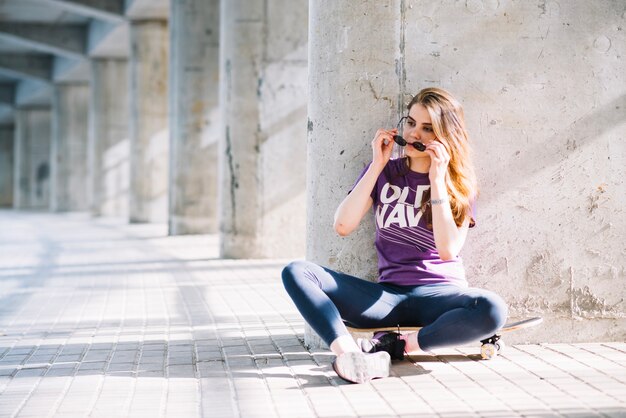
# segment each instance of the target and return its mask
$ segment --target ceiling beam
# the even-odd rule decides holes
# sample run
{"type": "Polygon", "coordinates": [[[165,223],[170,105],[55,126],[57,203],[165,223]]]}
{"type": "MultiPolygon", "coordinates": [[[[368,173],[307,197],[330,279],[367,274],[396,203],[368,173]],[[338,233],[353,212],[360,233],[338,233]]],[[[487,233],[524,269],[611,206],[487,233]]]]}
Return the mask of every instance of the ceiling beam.
{"type": "Polygon", "coordinates": [[[129,20],[167,20],[169,16],[170,1],[179,1],[177,0],[125,0],[124,13],[129,20]]]}
{"type": "Polygon", "coordinates": [[[56,56],[54,59],[52,66],[52,72],[51,77],[54,82],[84,82],[89,81],[90,75],[90,71],[89,60],[86,59],[80,60],[56,56]]]}
{"type": "Polygon", "coordinates": [[[0,55],[0,73],[6,74],[7,76],[22,79],[35,80],[47,82],[51,82],[53,60],[52,56],[36,54],[12,54],[4,53],[0,55]]]}
{"type": "Polygon", "coordinates": [[[23,106],[50,106],[52,102],[52,84],[48,84],[30,80],[24,80],[17,84],[15,99],[15,107],[17,108],[23,106]]]}
{"type": "Polygon", "coordinates": [[[125,20],[124,11],[125,7],[124,0],[43,0],[46,2],[54,5],[64,10],[88,17],[115,23],[121,22],[125,20]]]}
{"type": "Polygon", "coordinates": [[[33,49],[57,55],[76,58],[81,58],[85,57],[86,49],[86,42],[87,26],[83,25],[31,23],[14,23],[0,22],[0,37],[14,43],[20,44],[33,49]]]}
{"type": "Polygon", "coordinates": [[[128,22],[124,22],[120,24],[115,24],[98,20],[92,20],[89,26],[87,40],[87,52],[90,57],[98,56],[115,57],[128,57],[129,43],[128,22]]]}

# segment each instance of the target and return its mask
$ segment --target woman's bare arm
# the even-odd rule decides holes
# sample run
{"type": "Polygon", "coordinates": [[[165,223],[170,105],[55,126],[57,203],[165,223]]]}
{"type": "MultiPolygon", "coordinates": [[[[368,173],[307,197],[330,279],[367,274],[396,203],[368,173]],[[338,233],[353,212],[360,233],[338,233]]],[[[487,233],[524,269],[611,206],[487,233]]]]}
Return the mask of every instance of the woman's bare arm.
{"type": "Polygon", "coordinates": [[[435,244],[440,257],[443,261],[453,259],[458,255],[464,244],[469,227],[469,218],[466,218],[462,225],[458,227],[455,222],[449,202],[445,184],[431,184],[431,201],[443,200],[443,203],[431,204],[432,210],[433,233],[434,233],[435,244]]]}
{"type": "Polygon", "coordinates": [[[372,206],[373,202],[371,196],[371,192],[375,185],[380,172],[375,168],[370,165],[363,177],[359,181],[352,191],[347,195],[338,207],[335,213],[334,220],[334,230],[341,236],[346,236],[352,233],[358,226],[363,217],[372,206]]]}
{"type": "Polygon", "coordinates": [[[361,179],[353,189],[344,199],[336,210],[334,218],[334,229],[341,236],[346,236],[352,233],[358,226],[363,217],[372,206],[373,202],[371,197],[371,193],[376,183],[377,179],[391,157],[391,153],[393,145],[393,135],[397,134],[397,128],[390,131],[379,129],[372,143],[373,154],[373,158],[372,162],[361,179]]]}

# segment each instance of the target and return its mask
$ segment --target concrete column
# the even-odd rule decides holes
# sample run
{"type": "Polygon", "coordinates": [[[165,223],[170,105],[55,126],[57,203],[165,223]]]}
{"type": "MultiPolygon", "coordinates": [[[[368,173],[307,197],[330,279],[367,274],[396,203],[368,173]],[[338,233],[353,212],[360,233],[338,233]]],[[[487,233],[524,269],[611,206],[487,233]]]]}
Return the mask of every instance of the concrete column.
{"type": "Polygon", "coordinates": [[[169,142],[167,108],[168,54],[169,45],[168,34],[168,25],[166,21],[131,21],[130,30],[131,53],[130,60],[130,141],[131,154],[130,163],[130,205],[129,209],[131,222],[167,222],[168,180],[168,162],[169,142]]]}
{"type": "Polygon", "coordinates": [[[87,180],[87,154],[88,132],[89,87],[87,83],[55,84],[53,97],[52,120],[51,165],[51,211],[84,211],[88,209],[87,180]]]}
{"type": "Polygon", "coordinates": [[[220,229],[222,238],[221,251],[223,256],[236,258],[259,257],[302,257],[304,253],[305,197],[307,58],[307,27],[308,5],[306,1],[271,0],[250,2],[241,0],[233,1],[221,2],[220,99],[222,110],[223,139],[220,145],[220,229]]]}
{"type": "Polygon", "coordinates": [[[125,81],[128,77],[128,61],[121,59],[92,59],[91,64],[91,76],[89,118],[89,176],[90,210],[93,215],[128,218],[129,192],[130,143],[129,138],[129,106],[128,85],[125,81]]]}
{"type": "Polygon", "coordinates": [[[15,111],[15,145],[14,152],[15,158],[14,209],[50,209],[50,177],[51,111],[46,108],[23,108],[15,111]]]}
{"type": "Polygon", "coordinates": [[[169,231],[171,235],[198,233],[212,233],[217,231],[217,200],[218,170],[217,153],[219,128],[219,0],[182,0],[172,2],[169,20],[171,49],[169,74],[170,80],[169,95],[170,157],[169,208],[169,231]]]}
{"type": "MultiPolygon", "coordinates": [[[[372,158],[371,141],[378,127],[394,127],[402,110],[399,104],[404,80],[402,54],[400,15],[400,1],[382,2],[367,2],[363,9],[356,9],[350,2],[314,1],[310,3],[309,58],[309,100],[307,188],[307,259],[358,276],[374,280],[377,276],[377,258],[373,243],[375,232],[371,217],[367,216],[357,232],[346,238],[339,237],[333,230],[333,213],[362,169],[372,158]]],[[[317,347],[323,343],[308,327],[305,334],[306,343],[317,347]]]]}
{"type": "Polygon", "coordinates": [[[14,160],[14,125],[0,125],[0,207],[13,207],[14,160]]]}

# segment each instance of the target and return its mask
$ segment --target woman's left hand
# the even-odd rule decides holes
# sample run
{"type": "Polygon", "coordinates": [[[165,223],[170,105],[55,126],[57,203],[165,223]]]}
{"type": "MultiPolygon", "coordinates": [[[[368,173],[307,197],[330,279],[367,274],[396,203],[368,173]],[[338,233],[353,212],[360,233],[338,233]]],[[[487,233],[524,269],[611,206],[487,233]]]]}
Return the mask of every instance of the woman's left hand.
{"type": "Polygon", "coordinates": [[[431,163],[429,171],[429,177],[431,184],[436,183],[445,184],[448,168],[450,160],[450,156],[445,147],[441,142],[435,140],[426,145],[426,152],[431,157],[431,163]]]}

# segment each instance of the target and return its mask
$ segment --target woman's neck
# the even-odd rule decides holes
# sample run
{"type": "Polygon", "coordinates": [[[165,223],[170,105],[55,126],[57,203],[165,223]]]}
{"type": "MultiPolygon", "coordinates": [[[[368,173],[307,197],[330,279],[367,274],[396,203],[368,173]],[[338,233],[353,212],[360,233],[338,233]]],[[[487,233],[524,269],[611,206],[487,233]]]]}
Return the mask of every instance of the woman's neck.
{"type": "Polygon", "coordinates": [[[416,158],[407,157],[409,168],[412,171],[420,173],[428,173],[430,168],[431,161],[429,157],[416,158]]]}

